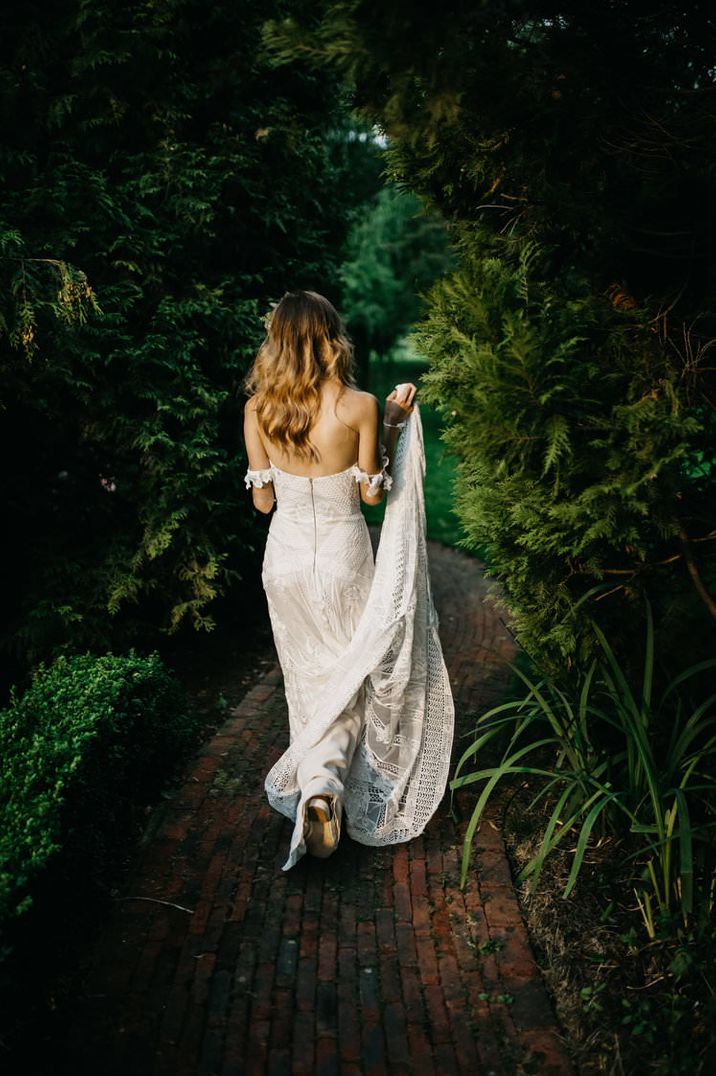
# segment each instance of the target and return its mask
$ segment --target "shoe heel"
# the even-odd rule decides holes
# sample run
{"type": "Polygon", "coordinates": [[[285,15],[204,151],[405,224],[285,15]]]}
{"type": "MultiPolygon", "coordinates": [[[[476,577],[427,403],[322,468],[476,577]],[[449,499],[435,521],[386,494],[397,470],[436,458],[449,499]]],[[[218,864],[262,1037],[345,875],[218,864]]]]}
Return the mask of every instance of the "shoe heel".
{"type": "Polygon", "coordinates": [[[307,850],[313,855],[320,858],[326,858],[334,852],[338,845],[340,834],[340,824],[335,797],[328,798],[320,797],[314,797],[308,803],[306,809],[306,842],[307,850]]]}

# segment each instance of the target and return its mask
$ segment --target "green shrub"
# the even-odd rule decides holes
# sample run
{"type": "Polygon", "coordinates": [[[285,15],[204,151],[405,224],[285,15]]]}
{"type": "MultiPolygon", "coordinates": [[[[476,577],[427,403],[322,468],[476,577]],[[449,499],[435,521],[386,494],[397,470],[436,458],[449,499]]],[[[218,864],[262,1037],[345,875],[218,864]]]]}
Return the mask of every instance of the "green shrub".
{"type": "Polygon", "coordinates": [[[153,794],[192,742],[195,726],[181,685],[170,676],[157,653],[142,657],[132,651],[126,656],[84,654],[58,657],[49,668],[40,665],[26,691],[18,698],[14,688],[8,708],[0,713],[0,930],[27,911],[49,871],[74,879],[80,871],[98,878],[109,865],[112,852],[126,831],[127,806],[153,794]]]}
{"type": "MultiPolygon", "coordinates": [[[[457,508],[470,544],[489,548],[490,562],[510,609],[517,639],[541,668],[555,675],[574,662],[583,664],[599,650],[596,635],[577,600],[598,582],[612,583],[588,609],[609,637],[621,660],[640,660],[633,644],[643,596],[651,600],[660,636],[657,649],[671,658],[678,633],[676,664],[694,649],[693,635],[707,635],[713,624],[684,566],[684,537],[709,528],[707,505],[714,474],[696,463],[714,425],[702,408],[691,404],[682,370],[672,361],[641,312],[619,310],[575,276],[557,287],[543,276],[538,250],[525,245],[517,257],[464,255],[460,269],[433,287],[431,312],[414,334],[418,349],[431,359],[431,369],[421,382],[424,397],[447,415],[446,444],[458,459],[457,508]]],[[[714,560],[696,545],[704,586],[713,586],[714,560]]]]}

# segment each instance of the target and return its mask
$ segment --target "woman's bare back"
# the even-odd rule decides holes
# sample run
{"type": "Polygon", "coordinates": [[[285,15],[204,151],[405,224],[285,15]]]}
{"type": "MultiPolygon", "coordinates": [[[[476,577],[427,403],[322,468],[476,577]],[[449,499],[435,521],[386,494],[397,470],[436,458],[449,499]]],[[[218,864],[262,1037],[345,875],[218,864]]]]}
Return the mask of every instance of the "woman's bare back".
{"type": "Polygon", "coordinates": [[[379,405],[376,397],[369,393],[353,389],[335,380],[325,380],[320,387],[321,403],[310,432],[310,438],[320,455],[319,461],[312,461],[286,451],[285,447],[268,438],[262,430],[258,432],[271,463],[280,469],[306,477],[318,477],[340,473],[358,462],[372,472],[379,469],[378,440],[379,405]]]}

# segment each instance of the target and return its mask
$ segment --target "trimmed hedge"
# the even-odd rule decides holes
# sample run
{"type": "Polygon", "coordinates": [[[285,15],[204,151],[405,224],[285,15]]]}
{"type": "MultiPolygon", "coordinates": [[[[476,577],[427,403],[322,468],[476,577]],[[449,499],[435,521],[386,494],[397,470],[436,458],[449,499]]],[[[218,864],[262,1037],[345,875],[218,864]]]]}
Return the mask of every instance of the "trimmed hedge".
{"type": "MultiPolygon", "coordinates": [[[[126,656],[84,654],[58,657],[48,669],[41,663],[25,693],[19,699],[13,687],[8,708],[0,713],[0,932],[4,932],[29,909],[48,876],[75,879],[89,874],[96,880],[111,864],[112,854],[126,837],[132,806],[155,794],[190,746],[196,729],[196,718],[189,712],[184,688],[170,675],[156,652],[144,657],[132,650],[126,656]]],[[[4,945],[3,957],[12,951],[4,945]]]]}

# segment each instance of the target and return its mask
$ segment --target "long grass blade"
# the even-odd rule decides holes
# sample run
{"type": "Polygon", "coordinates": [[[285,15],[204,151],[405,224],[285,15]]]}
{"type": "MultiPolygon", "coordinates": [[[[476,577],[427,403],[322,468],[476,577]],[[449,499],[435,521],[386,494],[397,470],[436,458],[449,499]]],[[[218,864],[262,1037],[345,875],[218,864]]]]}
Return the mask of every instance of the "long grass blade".
{"type": "Polygon", "coordinates": [[[689,746],[712,725],[716,726],[716,712],[702,721],[703,716],[716,701],[716,692],[699,705],[680,730],[677,727],[678,736],[675,741],[670,747],[669,754],[669,761],[673,767],[678,765],[689,746]]]}
{"type": "Polygon", "coordinates": [[[664,692],[661,699],[662,703],[666,698],[677,686],[698,673],[707,669],[716,667],[716,659],[706,659],[689,667],[672,680],[667,687],[664,692]]]}
{"type": "Polygon", "coordinates": [[[592,804],[601,794],[598,790],[584,803],[579,806],[576,810],[562,825],[551,840],[550,845],[543,855],[538,852],[521,870],[518,875],[518,880],[524,880],[537,870],[541,871],[542,864],[547,854],[553,850],[573,829],[575,824],[584,813],[588,811],[592,804]]]}
{"type": "Polygon", "coordinates": [[[654,662],[654,632],[652,611],[650,602],[646,598],[646,616],[647,622],[644,667],[642,691],[642,697],[644,709],[644,722],[648,722],[648,715],[651,708],[651,698],[654,662]]]}
{"type": "Polygon", "coordinates": [[[568,897],[576,883],[586,851],[588,841],[593,827],[598,818],[609,802],[616,797],[616,793],[612,793],[598,800],[591,808],[581,828],[572,865],[563,894],[564,899],[568,897]]]}
{"type": "Polygon", "coordinates": [[[693,909],[694,881],[693,846],[691,823],[687,800],[681,789],[675,789],[675,795],[678,803],[679,825],[678,829],[679,843],[679,866],[680,894],[682,914],[685,923],[693,909]]]}

